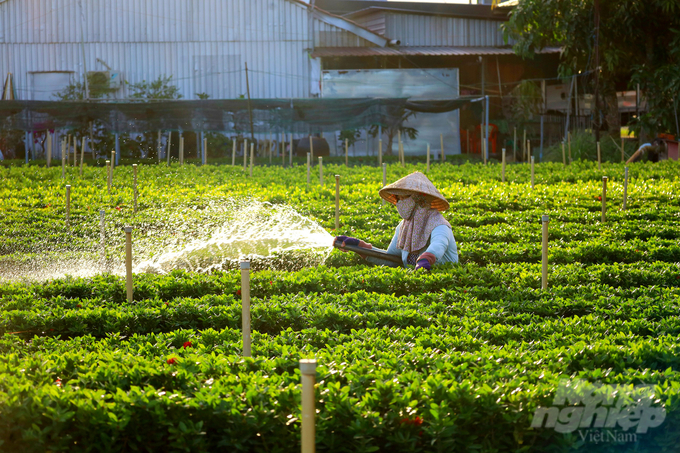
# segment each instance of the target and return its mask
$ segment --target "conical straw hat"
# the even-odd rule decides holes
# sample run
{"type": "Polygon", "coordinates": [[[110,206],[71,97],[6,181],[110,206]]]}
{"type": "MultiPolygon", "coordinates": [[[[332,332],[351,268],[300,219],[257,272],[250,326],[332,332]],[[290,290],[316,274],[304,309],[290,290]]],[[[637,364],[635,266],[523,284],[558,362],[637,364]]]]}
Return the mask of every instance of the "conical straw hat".
{"type": "Polygon", "coordinates": [[[446,211],[449,207],[449,203],[434,186],[427,176],[420,172],[414,172],[389,185],[386,186],[379,191],[380,196],[391,204],[396,205],[397,200],[395,195],[401,195],[404,191],[408,192],[419,193],[427,196],[430,200],[430,207],[440,211],[446,211]]]}

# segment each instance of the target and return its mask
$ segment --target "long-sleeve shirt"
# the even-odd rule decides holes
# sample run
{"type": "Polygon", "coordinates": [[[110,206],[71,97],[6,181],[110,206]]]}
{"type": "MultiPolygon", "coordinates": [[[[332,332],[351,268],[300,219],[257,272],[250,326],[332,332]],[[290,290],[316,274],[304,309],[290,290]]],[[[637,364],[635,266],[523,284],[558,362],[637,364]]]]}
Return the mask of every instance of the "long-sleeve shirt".
{"type": "MultiPolygon", "coordinates": [[[[432,230],[428,247],[422,253],[428,252],[433,254],[436,259],[435,265],[449,262],[458,263],[458,255],[456,242],[451,229],[446,225],[440,225],[432,230]]],[[[397,227],[394,235],[386,252],[393,255],[401,256],[404,267],[408,267],[407,260],[409,252],[408,252],[397,247],[401,222],[397,227]]],[[[397,265],[389,261],[371,257],[366,257],[367,261],[379,265],[384,265],[396,267],[397,265]]],[[[372,247],[377,250],[381,250],[374,247],[372,247]]]]}

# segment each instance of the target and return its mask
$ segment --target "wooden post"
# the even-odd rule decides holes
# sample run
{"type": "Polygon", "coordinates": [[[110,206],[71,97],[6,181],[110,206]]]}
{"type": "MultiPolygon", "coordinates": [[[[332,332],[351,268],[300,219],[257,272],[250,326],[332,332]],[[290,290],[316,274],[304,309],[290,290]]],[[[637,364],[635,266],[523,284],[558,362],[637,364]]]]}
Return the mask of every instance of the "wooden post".
{"type": "Polygon", "coordinates": [[[429,172],[430,168],[430,152],[431,152],[430,148],[430,144],[428,142],[427,146],[426,163],[426,172],[430,173],[429,172]]]}
{"type": "Polygon", "coordinates": [[[309,136],[310,154],[310,158],[313,163],[314,156],[313,151],[313,136],[311,135],[309,136]]]}
{"type": "Polygon", "coordinates": [[[65,188],[66,188],[65,201],[66,212],[65,221],[65,222],[68,227],[70,220],[70,207],[71,189],[71,185],[66,185],[65,188]]]}
{"type": "Polygon", "coordinates": [[[502,182],[505,182],[506,166],[506,149],[504,148],[502,148],[502,182]]]}
{"type": "Polygon", "coordinates": [[[208,151],[207,138],[204,137],[203,140],[203,150],[202,161],[202,165],[207,165],[207,153],[208,151]]]}
{"type": "Polygon", "coordinates": [[[100,209],[100,246],[101,250],[100,265],[100,269],[103,273],[106,269],[106,260],[105,227],[105,211],[100,209]]]}
{"type": "Polygon", "coordinates": [[[133,171],[133,213],[135,213],[136,215],[137,209],[138,192],[137,177],[138,167],[136,163],[132,165],[133,171]]]}
{"type": "Polygon", "coordinates": [[[243,357],[251,357],[251,324],[250,301],[250,261],[245,259],[240,262],[241,276],[241,287],[242,309],[242,326],[243,348],[243,357]]]}
{"type": "Polygon", "coordinates": [[[51,164],[52,152],[52,143],[53,137],[49,130],[47,130],[47,137],[46,144],[47,148],[46,153],[46,161],[47,168],[49,168],[51,164]]]}
{"type": "Polygon", "coordinates": [[[73,139],[73,150],[74,154],[73,165],[75,167],[77,163],[77,147],[78,141],[76,136],[74,134],[73,139]]]}
{"type": "Polygon", "coordinates": [[[114,149],[111,154],[111,166],[112,172],[111,172],[113,175],[113,169],[114,169],[116,165],[115,166],[116,160],[116,152],[114,149]]]}
{"type": "Polygon", "coordinates": [[[348,139],[345,139],[345,162],[347,168],[348,166],[348,139]]]}
{"type": "Polygon", "coordinates": [[[232,144],[232,166],[235,166],[236,151],[237,143],[237,139],[233,139],[232,144]]]}
{"type": "Polygon", "coordinates": [[[243,144],[243,168],[244,174],[247,170],[247,165],[248,145],[248,140],[246,139],[243,144]]]}
{"type": "Polygon", "coordinates": [[[254,157],[255,159],[254,152],[254,148],[255,144],[251,142],[250,147],[250,169],[249,174],[251,178],[253,175],[254,157]]]}
{"type": "Polygon", "coordinates": [[[531,188],[534,189],[535,183],[534,161],[534,156],[531,156],[531,188]]]}
{"type": "Polygon", "coordinates": [[[111,167],[110,162],[111,161],[107,160],[106,161],[107,185],[108,193],[110,196],[111,192],[112,179],[111,172],[111,167]]]}
{"type": "Polygon", "coordinates": [[[127,226],[124,228],[126,236],[126,281],[127,299],[128,303],[132,303],[133,299],[133,292],[132,269],[132,242],[131,238],[132,228],[131,226],[127,226]]]}
{"type": "Polygon", "coordinates": [[[598,166],[598,170],[601,171],[601,152],[600,143],[598,140],[597,145],[597,154],[598,166]]]}
{"type": "Polygon", "coordinates": [[[82,177],[83,173],[84,155],[86,146],[86,139],[84,135],[82,138],[81,150],[80,163],[80,167],[79,176],[82,177]]]}
{"type": "Polygon", "coordinates": [[[526,146],[527,152],[527,157],[526,155],[527,162],[530,162],[531,154],[532,156],[531,149],[531,145],[530,140],[527,140],[526,146]]]}
{"type": "Polygon", "coordinates": [[[316,359],[301,359],[299,362],[301,372],[302,388],[302,412],[301,443],[301,453],[315,453],[315,389],[316,359]]]}
{"type": "Polygon", "coordinates": [[[482,140],[482,142],[481,147],[482,145],[483,164],[486,165],[487,163],[487,155],[486,144],[486,140],[482,140]]]}
{"type": "MultiPolygon", "coordinates": [[[[324,184],[323,171],[323,157],[321,156],[318,157],[319,165],[319,171],[320,185],[322,188],[324,184]]],[[[310,153],[310,158],[311,156],[311,151],[310,153]]]]}
{"type": "MultiPolygon", "coordinates": [[[[385,187],[386,185],[386,171],[387,165],[388,164],[384,163],[382,165],[382,187],[385,187]]],[[[382,203],[384,206],[385,201],[381,196],[382,203]]]]}
{"type": "Polygon", "coordinates": [[[441,153],[441,162],[445,162],[446,159],[445,154],[444,143],[443,138],[443,134],[440,134],[441,153]]]}
{"type": "Polygon", "coordinates": [[[563,166],[567,167],[566,166],[566,157],[565,144],[563,140],[562,144],[562,148],[563,162],[563,166]]]}
{"type": "Polygon", "coordinates": [[[517,130],[516,125],[513,130],[514,130],[513,149],[513,161],[516,162],[517,162],[516,152],[517,150],[517,145],[516,147],[517,141],[517,130]]]}
{"type": "Polygon", "coordinates": [[[549,215],[543,215],[542,218],[542,289],[547,289],[548,258],[548,233],[549,215]]]}
{"type": "Polygon", "coordinates": [[[311,189],[310,188],[311,178],[311,171],[310,154],[311,153],[307,152],[307,190],[311,189]]]}
{"type": "Polygon", "coordinates": [[[335,230],[338,231],[339,229],[339,211],[340,213],[339,207],[340,199],[339,201],[340,191],[340,175],[335,175],[336,182],[335,201],[335,230]]]}
{"type": "Polygon", "coordinates": [[[602,180],[603,184],[602,195],[602,222],[606,222],[606,199],[607,183],[608,177],[603,175],[602,180]]]}
{"type": "Polygon", "coordinates": [[[628,184],[629,172],[628,167],[625,167],[624,185],[623,202],[623,210],[626,210],[627,206],[627,192],[628,184]]]}
{"type": "Polygon", "coordinates": [[[382,148],[383,144],[382,143],[382,139],[379,139],[378,144],[378,160],[379,166],[382,166],[382,162],[383,158],[382,155],[382,148]]]}

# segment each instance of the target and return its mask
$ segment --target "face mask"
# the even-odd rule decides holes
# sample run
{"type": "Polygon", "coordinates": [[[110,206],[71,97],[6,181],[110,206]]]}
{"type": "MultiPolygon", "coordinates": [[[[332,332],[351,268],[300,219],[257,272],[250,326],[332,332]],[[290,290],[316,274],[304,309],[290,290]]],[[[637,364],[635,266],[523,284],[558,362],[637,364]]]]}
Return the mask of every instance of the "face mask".
{"type": "Polygon", "coordinates": [[[396,205],[399,215],[405,220],[409,220],[412,216],[416,206],[416,201],[412,195],[411,197],[404,199],[398,200],[396,205]]]}

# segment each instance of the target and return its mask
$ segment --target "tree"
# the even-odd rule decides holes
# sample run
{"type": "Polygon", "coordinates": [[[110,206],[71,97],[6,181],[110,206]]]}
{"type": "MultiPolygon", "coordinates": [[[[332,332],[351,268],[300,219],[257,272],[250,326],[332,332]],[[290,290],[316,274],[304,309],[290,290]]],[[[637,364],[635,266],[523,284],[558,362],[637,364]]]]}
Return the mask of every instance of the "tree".
{"type": "Polygon", "coordinates": [[[172,76],[161,76],[154,81],[150,82],[143,81],[135,84],[129,84],[129,88],[132,92],[129,98],[136,100],[148,101],[157,100],[170,100],[183,98],[179,92],[179,88],[170,84],[171,82],[172,76]]]}
{"type": "MultiPolygon", "coordinates": [[[[657,109],[663,104],[664,94],[653,89],[656,71],[668,65],[674,66],[678,64],[677,48],[680,25],[680,2],[673,0],[519,0],[518,6],[512,11],[510,19],[503,27],[506,38],[515,40],[514,49],[517,54],[526,58],[532,58],[537,50],[550,46],[561,46],[563,50],[559,72],[562,77],[569,77],[581,71],[595,71],[596,37],[600,64],[599,92],[604,102],[598,98],[598,106],[604,107],[610,133],[617,136],[620,132],[620,124],[616,94],[616,85],[620,82],[630,83],[634,74],[638,74],[645,97],[650,101],[650,115],[654,117],[667,117],[669,112],[657,109]],[[595,31],[597,3],[599,16],[599,36],[595,31]]],[[[594,90],[595,76],[590,81],[594,90]]]]}
{"type": "Polygon", "coordinates": [[[392,148],[394,139],[400,131],[402,135],[402,141],[406,138],[414,140],[418,137],[418,130],[412,127],[405,126],[404,123],[411,117],[415,118],[416,112],[402,108],[399,113],[395,121],[389,124],[371,125],[369,132],[373,138],[378,135],[380,129],[382,129],[382,133],[388,135],[388,140],[385,149],[385,155],[392,155],[392,148]]]}

